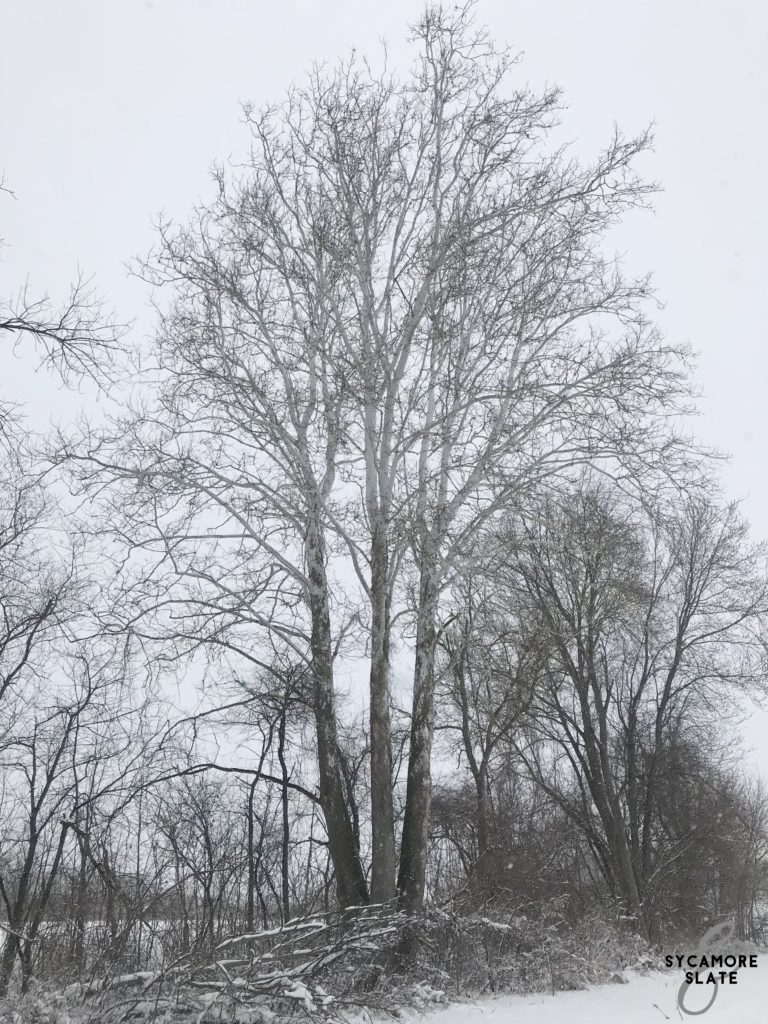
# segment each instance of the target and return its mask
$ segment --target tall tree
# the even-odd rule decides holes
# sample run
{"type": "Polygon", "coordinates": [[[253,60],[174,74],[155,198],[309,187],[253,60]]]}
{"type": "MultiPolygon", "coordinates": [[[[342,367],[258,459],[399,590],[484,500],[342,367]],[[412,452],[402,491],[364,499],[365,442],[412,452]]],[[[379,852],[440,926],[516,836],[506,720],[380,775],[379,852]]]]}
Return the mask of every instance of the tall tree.
{"type": "Polygon", "coordinates": [[[468,13],[428,9],[415,31],[423,49],[416,76],[434,129],[429,150],[431,219],[438,246],[425,261],[431,275],[421,323],[419,354],[425,369],[415,425],[416,444],[407,471],[413,560],[417,577],[414,685],[406,801],[398,885],[408,906],[418,909],[424,897],[431,784],[430,760],[434,725],[434,668],[441,592],[449,585],[456,562],[485,524],[503,512],[514,516],[541,487],[552,487],[575,465],[586,463],[657,465],[676,448],[662,420],[686,393],[679,351],[663,344],[642,313],[648,282],[625,280],[617,262],[604,255],[606,233],[626,209],[642,202],[649,189],[632,174],[632,162],[649,138],[614,139],[594,163],[583,167],[547,142],[560,98],[552,92],[539,98],[511,87],[514,61],[471,27],[468,13]]]}
{"type": "Polygon", "coordinates": [[[417,910],[424,896],[431,781],[435,658],[439,604],[457,559],[488,520],[578,464],[608,458],[656,463],[670,448],[657,414],[677,408],[685,389],[678,351],[662,342],[643,317],[648,282],[627,281],[603,252],[606,230],[649,193],[630,167],[649,139],[614,139],[592,164],[581,166],[548,141],[558,113],[559,94],[514,87],[514,60],[473,27],[470,7],[449,12],[429,7],[414,29],[416,64],[403,80],[354,58],[331,70],[319,69],[280,106],[247,114],[254,145],[241,174],[216,173],[217,195],[184,226],[161,224],[158,248],[138,270],[152,285],[168,289],[148,380],[153,393],[106,431],[65,449],[95,493],[112,483],[106,511],[139,567],[130,588],[133,627],[152,613],[160,635],[185,647],[217,646],[262,665],[276,643],[312,668],[320,793],[342,903],[365,901],[369,891],[345,794],[333,663],[343,645],[365,641],[369,655],[373,898],[386,901],[398,887],[407,906],[417,910]],[[405,814],[397,882],[389,682],[394,617],[404,613],[414,622],[415,665],[405,814]]]}

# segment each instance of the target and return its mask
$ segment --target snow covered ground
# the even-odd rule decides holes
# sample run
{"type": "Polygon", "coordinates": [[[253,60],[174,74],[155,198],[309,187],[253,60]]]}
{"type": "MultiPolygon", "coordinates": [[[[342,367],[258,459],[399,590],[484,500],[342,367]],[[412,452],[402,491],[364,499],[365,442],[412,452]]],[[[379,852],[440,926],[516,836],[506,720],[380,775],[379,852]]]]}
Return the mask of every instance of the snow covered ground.
{"type": "MultiPolygon", "coordinates": [[[[429,1014],[423,1024],[615,1024],[660,1024],[664,1021],[702,1021],[706,1024],[768,1024],[768,953],[760,957],[757,969],[745,969],[739,972],[737,984],[720,986],[716,999],[708,1011],[697,1016],[682,1014],[677,1007],[677,995],[682,979],[679,973],[658,973],[630,976],[628,983],[607,985],[583,991],[559,993],[555,995],[508,996],[493,1000],[457,1005],[429,1014]]],[[[712,995],[708,986],[703,997],[689,990],[685,1004],[690,1011],[701,1009],[712,995]]]]}

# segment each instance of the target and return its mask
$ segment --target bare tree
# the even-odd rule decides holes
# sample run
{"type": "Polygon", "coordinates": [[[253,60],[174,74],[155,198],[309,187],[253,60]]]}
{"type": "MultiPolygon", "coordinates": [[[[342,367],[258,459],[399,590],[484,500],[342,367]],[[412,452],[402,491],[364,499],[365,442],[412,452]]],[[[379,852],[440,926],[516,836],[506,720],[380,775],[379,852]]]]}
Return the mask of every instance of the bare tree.
{"type": "Polygon", "coordinates": [[[593,165],[582,167],[543,146],[555,117],[558,95],[507,91],[513,63],[507,53],[497,53],[485,35],[472,33],[465,10],[455,14],[429,9],[415,30],[423,49],[418,76],[436,132],[429,150],[433,220],[442,248],[427,262],[433,274],[424,310],[420,351],[426,369],[418,415],[417,444],[409,475],[409,518],[417,583],[414,688],[407,790],[398,886],[409,906],[419,907],[424,895],[431,781],[430,766],[434,716],[434,667],[440,597],[459,557],[486,523],[505,509],[512,515],[537,489],[552,485],[575,464],[606,461],[652,465],[673,454],[674,445],[658,417],[685,396],[679,353],[663,345],[641,312],[648,282],[624,280],[617,264],[602,255],[605,233],[625,209],[642,202],[649,189],[631,174],[632,159],[647,145],[647,136],[624,141],[617,135],[593,165]]]}
{"type": "Polygon", "coordinates": [[[709,499],[691,497],[675,509],[644,507],[588,483],[526,523],[523,535],[511,541],[507,569],[538,628],[548,659],[548,685],[536,695],[529,743],[516,746],[535,779],[565,809],[586,836],[609,886],[647,934],[654,882],[680,849],[665,847],[658,833],[660,792],[673,742],[693,728],[713,741],[708,723],[716,718],[721,728],[738,694],[763,685],[765,632],[768,592],[762,551],[747,544],[745,528],[734,505],[722,508],[709,499]]]}
{"type": "MultiPolygon", "coordinates": [[[[504,595],[502,582],[495,574],[493,565],[484,564],[476,544],[473,556],[462,570],[462,578],[453,588],[454,613],[439,635],[437,668],[438,728],[454,738],[450,749],[466,762],[475,789],[475,817],[477,856],[468,855],[467,867],[480,894],[488,897],[494,881],[497,827],[492,805],[495,768],[507,769],[511,737],[523,727],[539,681],[541,649],[535,632],[504,595]]],[[[488,558],[491,563],[497,556],[489,545],[488,558]]]]}
{"type": "Polygon", "coordinates": [[[63,447],[129,552],[134,574],[123,573],[123,622],[173,646],[173,658],[205,645],[258,665],[268,664],[277,646],[312,668],[320,795],[341,903],[365,902],[369,892],[345,793],[333,665],[340,651],[365,643],[370,659],[372,893],[380,901],[395,893],[395,836],[389,678],[394,618],[408,616],[414,625],[415,671],[405,812],[397,886],[409,908],[418,909],[424,896],[430,797],[438,607],[459,556],[488,521],[578,464],[598,460],[655,465],[677,451],[660,417],[679,407],[686,390],[680,353],[660,340],[642,314],[648,282],[627,281],[602,251],[605,233],[625,209],[643,202],[649,190],[631,172],[632,159],[648,144],[647,135],[626,141],[617,134],[592,165],[581,166],[547,144],[560,97],[513,87],[514,60],[473,29],[469,8],[450,14],[429,8],[413,32],[419,50],[412,74],[402,82],[353,59],[332,71],[318,70],[279,107],[248,115],[254,147],[241,177],[218,171],[216,198],[183,227],[161,223],[158,249],[138,268],[142,277],[172,293],[162,308],[150,379],[154,400],[143,400],[104,433],[63,447]]]}
{"type": "MultiPolygon", "coordinates": [[[[115,760],[124,748],[116,739],[122,725],[121,682],[109,660],[100,659],[95,651],[76,650],[69,653],[64,649],[35,666],[45,672],[47,693],[35,676],[26,675],[4,713],[12,716],[0,757],[3,776],[3,854],[0,866],[0,893],[7,923],[0,967],[0,991],[6,993],[16,961],[20,964],[23,989],[29,983],[44,921],[62,869],[103,794],[115,785],[115,760]]],[[[83,959],[79,947],[84,939],[84,920],[76,924],[76,956],[83,959]]],[[[81,891],[74,907],[76,917],[84,918],[84,895],[81,891]]]]}

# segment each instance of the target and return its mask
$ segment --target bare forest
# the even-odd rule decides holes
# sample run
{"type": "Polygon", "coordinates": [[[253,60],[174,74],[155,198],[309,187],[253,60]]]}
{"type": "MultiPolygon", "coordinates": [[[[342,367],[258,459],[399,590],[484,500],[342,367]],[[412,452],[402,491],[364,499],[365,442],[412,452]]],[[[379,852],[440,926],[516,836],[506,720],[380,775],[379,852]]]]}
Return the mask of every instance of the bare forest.
{"type": "Polygon", "coordinates": [[[84,277],[61,306],[28,289],[0,306],[1,357],[40,361],[65,386],[99,392],[98,410],[42,437],[29,432],[12,395],[0,392],[0,996],[20,999],[49,985],[81,1002],[89,1020],[253,1021],[334,1015],[428,999],[430,992],[575,987],[583,976],[595,981],[728,917],[742,942],[768,942],[768,790],[740,767],[737,725],[746,705],[766,693],[767,554],[718,482],[719,462],[694,433],[696,382],[688,349],[656,328],[652,280],[628,276],[611,240],[624,215],[653,203],[654,188],[635,169],[652,136],[626,137],[608,125],[603,147],[585,161],[560,144],[561,92],[528,88],[517,57],[481,31],[473,8],[426,8],[411,30],[411,68],[391,68],[385,52],[314,67],[275,105],[244,108],[249,159],[216,167],[207,198],[181,220],[160,219],[153,249],[130,263],[154,304],[152,338],[138,337],[84,277]]]}

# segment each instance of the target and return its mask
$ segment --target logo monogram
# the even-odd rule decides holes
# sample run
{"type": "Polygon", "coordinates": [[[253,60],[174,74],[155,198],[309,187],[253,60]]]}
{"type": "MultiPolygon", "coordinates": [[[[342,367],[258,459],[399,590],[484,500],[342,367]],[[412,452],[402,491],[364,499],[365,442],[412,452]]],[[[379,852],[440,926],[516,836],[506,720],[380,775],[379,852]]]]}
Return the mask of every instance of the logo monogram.
{"type": "MultiPolygon", "coordinates": [[[[735,925],[733,921],[724,921],[710,928],[701,939],[698,946],[697,952],[700,957],[706,954],[710,943],[718,938],[722,941],[729,938],[735,930],[735,925]]],[[[678,1008],[684,1013],[692,1016],[701,1015],[707,1012],[714,1003],[718,993],[719,985],[718,981],[714,979],[712,996],[706,1006],[697,1010],[688,1009],[685,1004],[686,993],[692,982],[684,980],[680,987],[677,997],[678,1008]]]]}

